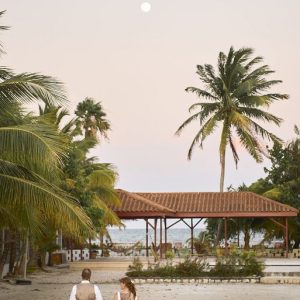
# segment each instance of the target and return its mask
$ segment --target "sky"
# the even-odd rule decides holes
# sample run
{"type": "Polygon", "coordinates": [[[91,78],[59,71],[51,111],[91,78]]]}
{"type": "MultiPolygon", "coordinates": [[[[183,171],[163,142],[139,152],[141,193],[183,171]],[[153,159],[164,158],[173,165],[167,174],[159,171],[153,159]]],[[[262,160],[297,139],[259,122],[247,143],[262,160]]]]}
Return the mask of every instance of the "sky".
{"type": "MultiPolygon", "coordinates": [[[[111,162],[117,167],[119,174],[118,187],[130,191],[142,192],[203,191],[218,191],[220,168],[218,154],[219,131],[206,141],[204,148],[196,151],[192,160],[187,162],[187,150],[197,130],[197,123],[190,127],[178,138],[174,134],[179,125],[189,116],[188,107],[198,100],[195,95],[186,93],[184,89],[188,86],[202,87],[196,73],[196,65],[207,63],[215,65],[219,51],[227,52],[231,45],[237,48],[245,46],[255,48],[255,54],[264,57],[264,62],[277,72],[271,77],[283,80],[283,84],[277,86],[276,91],[289,94],[291,99],[276,103],[269,108],[270,112],[285,119],[281,127],[264,125],[286,141],[293,139],[293,125],[300,125],[298,112],[300,96],[299,82],[300,24],[300,1],[296,0],[254,0],[250,1],[236,0],[148,0],[152,8],[147,14],[139,9],[143,1],[131,0],[90,0],[86,1],[70,0],[58,1],[22,0],[0,0],[0,10],[8,10],[0,22],[11,27],[11,31],[2,33],[0,37],[7,53],[0,62],[18,72],[38,72],[56,77],[65,83],[70,102],[69,109],[74,110],[77,104],[88,96],[102,102],[112,126],[109,143],[104,141],[90,154],[97,155],[102,162],[111,162]]],[[[251,183],[264,175],[264,167],[270,165],[267,159],[261,164],[257,164],[244,150],[240,148],[240,160],[237,170],[229,153],[227,159],[225,187],[251,183]]],[[[142,223],[128,224],[135,227],[142,223]]]]}

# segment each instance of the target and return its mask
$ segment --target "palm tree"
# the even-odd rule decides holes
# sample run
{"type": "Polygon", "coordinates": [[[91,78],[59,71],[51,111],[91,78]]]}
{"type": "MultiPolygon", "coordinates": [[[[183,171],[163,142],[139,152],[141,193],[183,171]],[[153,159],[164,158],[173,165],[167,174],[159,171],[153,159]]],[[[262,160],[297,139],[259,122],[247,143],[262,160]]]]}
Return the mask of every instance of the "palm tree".
{"type": "Polygon", "coordinates": [[[279,138],[261,126],[258,122],[261,121],[274,124],[279,126],[282,120],[265,110],[275,101],[279,100],[288,99],[288,95],[270,92],[268,90],[282,81],[278,80],[267,80],[266,76],[275,72],[266,65],[257,65],[263,61],[262,57],[256,57],[252,58],[253,49],[247,48],[242,48],[236,51],[231,47],[227,55],[222,52],[219,53],[218,62],[218,71],[216,72],[211,64],[197,65],[197,73],[201,81],[204,85],[204,88],[190,87],[186,88],[187,92],[195,93],[200,98],[208,101],[195,103],[189,109],[190,112],[199,110],[186,120],[178,129],[176,134],[180,135],[183,129],[194,121],[200,122],[200,128],[193,140],[188,152],[188,159],[191,159],[194,148],[199,144],[201,148],[204,142],[207,137],[214,133],[217,127],[221,125],[221,134],[219,148],[219,155],[221,167],[220,184],[220,192],[224,191],[225,165],[225,160],[227,147],[229,146],[237,165],[239,158],[234,140],[237,139],[257,162],[261,162],[265,153],[262,141],[264,139],[275,142],[280,142],[279,138]]]}
{"type": "Polygon", "coordinates": [[[84,132],[86,138],[91,138],[97,140],[97,133],[98,131],[103,138],[108,138],[107,133],[110,129],[110,125],[109,121],[105,118],[106,114],[103,109],[101,102],[95,103],[94,99],[86,97],[85,100],[78,104],[77,109],[75,113],[77,116],[77,124],[81,134],[84,132]]]}
{"type": "MultiPolygon", "coordinates": [[[[21,104],[32,102],[43,102],[48,105],[59,105],[67,102],[62,83],[54,78],[35,73],[28,73],[16,74],[11,70],[5,67],[0,67],[0,189],[0,228],[6,231],[6,240],[10,238],[10,231],[19,231],[27,241],[28,233],[35,234],[47,231],[46,220],[50,220],[58,228],[64,227],[67,233],[78,238],[92,234],[92,222],[76,200],[56,186],[53,179],[61,173],[62,161],[68,147],[65,140],[55,127],[48,124],[40,124],[28,122],[30,115],[25,122],[21,109],[21,104]]],[[[7,244],[4,239],[4,250],[0,258],[0,275],[7,256],[7,244]]],[[[0,30],[8,28],[4,26],[0,26],[0,30]]],[[[0,12],[1,17],[4,12],[0,12]]]]}

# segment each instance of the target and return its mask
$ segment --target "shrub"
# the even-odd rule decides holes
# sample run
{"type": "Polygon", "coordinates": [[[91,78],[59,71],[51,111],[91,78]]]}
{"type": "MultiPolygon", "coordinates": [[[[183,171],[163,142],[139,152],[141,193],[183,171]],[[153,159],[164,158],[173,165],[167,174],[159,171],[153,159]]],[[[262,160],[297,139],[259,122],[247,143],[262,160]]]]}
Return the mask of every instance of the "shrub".
{"type": "Polygon", "coordinates": [[[199,257],[191,258],[193,257],[187,257],[184,261],[174,265],[168,263],[168,261],[163,265],[160,263],[149,264],[148,269],[144,270],[142,264],[137,257],[133,260],[133,265],[129,267],[129,270],[126,274],[131,277],[200,277],[204,276],[209,277],[231,277],[254,276],[262,276],[263,266],[256,258],[254,252],[239,252],[234,249],[226,256],[220,256],[217,258],[216,265],[210,270],[208,270],[208,265],[205,260],[199,257]]]}
{"type": "Polygon", "coordinates": [[[187,257],[183,262],[179,263],[175,266],[177,276],[188,277],[195,277],[203,275],[204,272],[208,266],[208,264],[202,259],[198,257],[195,258],[187,257]]]}
{"type": "Polygon", "coordinates": [[[175,256],[175,254],[171,251],[167,251],[165,255],[165,258],[168,260],[173,260],[175,256]]]}
{"type": "Polygon", "coordinates": [[[139,257],[135,257],[133,260],[133,261],[132,265],[129,265],[128,269],[129,271],[140,272],[143,270],[143,264],[140,259],[139,257]]]}
{"type": "Polygon", "coordinates": [[[211,276],[227,277],[234,276],[232,277],[239,276],[263,276],[263,271],[264,265],[258,261],[255,256],[255,253],[246,251],[242,252],[239,252],[233,249],[228,255],[224,256],[218,256],[215,267],[210,271],[211,276]]]}

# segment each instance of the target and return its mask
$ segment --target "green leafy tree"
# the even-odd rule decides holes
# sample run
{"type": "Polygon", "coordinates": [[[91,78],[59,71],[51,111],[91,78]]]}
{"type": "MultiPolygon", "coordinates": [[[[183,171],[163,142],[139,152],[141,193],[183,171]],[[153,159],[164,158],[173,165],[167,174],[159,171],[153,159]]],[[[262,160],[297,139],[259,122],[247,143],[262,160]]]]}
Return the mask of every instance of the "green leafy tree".
{"type": "MultiPolygon", "coordinates": [[[[31,115],[24,115],[22,111],[22,105],[28,103],[45,103],[49,105],[54,104],[58,105],[67,103],[63,84],[54,78],[35,73],[26,73],[16,74],[7,67],[0,67],[0,190],[0,227],[4,232],[4,250],[0,256],[0,274],[2,274],[4,264],[8,256],[11,237],[21,234],[25,245],[28,237],[47,231],[45,220],[50,220],[58,228],[65,227],[66,234],[79,238],[85,233],[92,232],[92,224],[89,218],[76,200],[58,187],[52,178],[60,175],[62,161],[67,149],[67,145],[65,140],[55,127],[48,124],[38,124],[32,121],[31,115]]],[[[0,29],[8,29],[4,25],[0,29]]],[[[4,12],[0,12],[1,17],[4,12]]]]}
{"type": "Polygon", "coordinates": [[[110,123],[106,118],[106,114],[103,109],[101,102],[95,103],[94,99],[90,98],[85,98],[85,100],[79,103],[75,112],[77,116],[77,126],[80,134],[84,134],[86,138],[90,138],[97,139],[97,133],[98,131],[103,138],[108,138],[107,133],[110,129],[110,123]]]}
{"type": "MultiPolygon", "coordinates": [[[[275,73],[266,65],[261,65],[263,60],[262,57],[252,57],[253,53],[253,49],[247,48],[242,48],[236,51],[232,46],[227,55],[222,52],[218,54],[217,73],[211,64],[197,65],[197,73],[201,82],[203,83],[203,88],[193,87],[186,88],[186,92],[192,92],[205,101],[195,103],[189,108],[189,112],[197,111],[178,128],[176,134],[180,135],[185,127],[196,121],[201,125],[193,140],[188,152],[188,159],[191,159],[194,148],[198,145],[202,147],[206,138],[214,133],[220,125],[221,131],[219,147],[219,155],[221,170],[219,188],[220,192],[224,192],[225,166],[225,161],[227,148],[230,147],[234,160],[237,166],[239,158],[235,140],[239,140],[240,143],[255,160],[257,163],[262,162],[265,151],[263,144],[264,139],[278,143],[282,141],[271,132],[260,125],[260,122],[272,123],[279,126],[282,120],[269,112],[267,110],[274,101],[288,99],[288,95],[279,93],[269,92],[269,89],[281,82],[280,80],[270,80],[266,79],[268,75],[275,73]]],[[[219,221],[216,243],[218,243],[221,232],[221,221],[219,221]]]]}
{"type": "Polygon", "coordinates": [[[254,159],[257,162],[261,162],[265,153],[260,138],[278,142],[281,140],[272,133],[261,126],[259,122],[275,123],[278,127],[282,120],[270,113],[266,110],[274,101],[288,99],[288,95],[278,93],[268,92],[269,89],[282,81],[278,80],[267,80],[266,77],[274,72],[266,65],[258,65],[263,61],[262,57],[256,57],[252,58],[253,49],[247,48],[242,48],[236,51],[231,47],[227,55],[221,51],[218,58],[217,73],[212,65],[206,64],[197,66],[197,73],[205,88],[189,87],[185,91],[194,93],[201,99],[207,100],[204,102],[198,102],[192,105],[189,109],[190,112],[198,110],[179,127],[176,133],[180,135],[183,129],[194,121],[200,122],[200,128],[195,137],[190,147],[188,154],[188,159],[191,159],[193,151],[196,145],[202,146],[207,137],[214,133],[217,127],[221,125],[221,132],[219,148],[219,154],[221,167],[220,186],[220,192],[224,190],[225,162],[226,150],[229,145],[236,163],[240,160],[234,142],[235,138],[238,138],[240,142],[254,159]]]}

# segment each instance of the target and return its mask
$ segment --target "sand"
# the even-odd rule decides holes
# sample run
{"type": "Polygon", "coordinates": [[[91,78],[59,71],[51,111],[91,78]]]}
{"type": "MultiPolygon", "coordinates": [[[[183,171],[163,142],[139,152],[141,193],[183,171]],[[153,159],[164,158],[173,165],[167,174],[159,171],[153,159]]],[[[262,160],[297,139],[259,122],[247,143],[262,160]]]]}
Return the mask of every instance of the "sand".
{"type": "MultiPolygon", "coordinates": [[[[268,299],[277,300],[281,299],[296,300],[300,300],[300,285],[279,285],[251,284],[229,284],[225,283],[219,284],[203,284],[199,285],[189,283],[185,284],[143,284],[137,285],[138,296],[140,300],[162,300],[166,299],[179,300],[197,300],[201,299],[212,300],[230,300],[253,300],[268,299]]],[[[30,276],[30,279],[34,282],[29,286],[18,286],[5,283],[0,283],[0,299],[3,300],[57,300],[68,299],[72,285],[80,279],[80,272],[76,272],[67,270],[57,270],[50,273],[41,273],[30,276]]],[[[92,279],[99,284],[104,300],[112,299],[114,293],[118,288],[117,279],[125,275],[121,272],[114,272],[94,271],[92,279]]]]}

